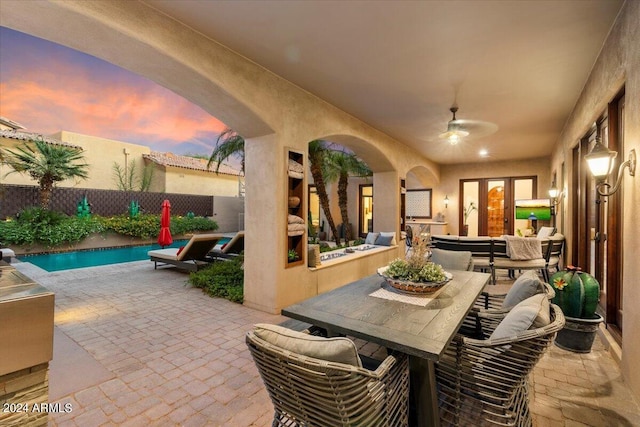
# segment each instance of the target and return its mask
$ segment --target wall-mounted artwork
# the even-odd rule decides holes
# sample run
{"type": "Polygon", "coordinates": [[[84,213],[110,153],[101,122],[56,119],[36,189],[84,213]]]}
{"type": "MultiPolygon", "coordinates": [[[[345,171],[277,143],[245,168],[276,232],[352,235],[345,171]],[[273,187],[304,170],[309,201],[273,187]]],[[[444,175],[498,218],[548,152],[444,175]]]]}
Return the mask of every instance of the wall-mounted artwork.
{"type": "Polygon", "coordinates": [[[405,201],[406,205],[406,218],[424,218],[428,219],[432,218],[432,189],[408,189],[406,192],[406,197],[405,201]]]}

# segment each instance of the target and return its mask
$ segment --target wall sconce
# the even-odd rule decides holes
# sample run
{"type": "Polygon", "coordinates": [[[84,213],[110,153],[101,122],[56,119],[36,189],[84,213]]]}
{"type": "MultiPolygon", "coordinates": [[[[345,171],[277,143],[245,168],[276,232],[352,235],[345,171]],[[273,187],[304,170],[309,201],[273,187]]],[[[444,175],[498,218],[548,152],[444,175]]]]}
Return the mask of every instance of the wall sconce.
{"type": "Polygon", "coordinates": [[[613,187],[604,180],[610,173],[613,167],[613,161],[617,155],[617,151],[611,151],[601,143],[601,139],[599,135],[596,138],[596,144],[593,148],[590,153],[584,157],[587,162],[592,174],[596,180],[603,180],[597,184],[597,190],[598,194],[607,197],[612,195],[618,190],[622,180],[624,169],[628,167],[630,176],[635,176],[636,158],[635,148],[629,152],[629,159],[621,164],[620,164],[616,181],[613,187]],[[606,190],[611,187],[610,191],[606,190]]]}
{"type": "Polygon", "coordinates": [[[560,191],[555,185],[556,184],[552,184],[552,187],[548,190],[549,198],[550,198],[553,205],[556,206],[560,203],[563,198],[565,194],[565,190],[560,191]]]}
{"type": "Polygon", "coordinates": [[[445,209],[448,208],[449,201],[448,196],[449,195],[445,195],[444,201],[445,209]]]}

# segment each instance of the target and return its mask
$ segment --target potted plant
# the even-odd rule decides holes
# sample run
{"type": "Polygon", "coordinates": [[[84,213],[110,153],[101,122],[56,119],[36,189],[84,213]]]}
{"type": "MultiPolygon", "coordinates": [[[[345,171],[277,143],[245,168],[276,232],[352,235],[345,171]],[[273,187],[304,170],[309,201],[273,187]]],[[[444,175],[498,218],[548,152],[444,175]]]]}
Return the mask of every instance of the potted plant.
{"type": "Polygon", "coordinates": [[[291,249],[289,250],[288,251],[288,262],[293,262],[299,259],[299,256],[295,249],[291,249]]]}
{"type": "Polygon", "coordinates": [[[600,286],[597,280],[589,274],[584,272],[578,267],[568,266],[566,270],[560,271],[553,275],[550,281],[556,292],[553,302],[561,308],[565,316],[566,320],[564,328],[558,332],[555,342],[561,349],[582,353],[589,353],[599,326],[603,320],[602,316],[595,312],[598,304],[600,293],[600,286]]]}
{"type": "Polygon", "coordinates": [[[477,210],[477,208],[474,202],[470,202],[468,207],[464,207],[463,210],[463,218],[464,216],[463,228],[461,231],[460,235],[463,236],[467,236],[468,234],[468,226],[467,222],[469,216],[472,212],[477,210]]]}
{"type": "Polygon", "coordinates": [[[387,266],[378,269],[378,274],[385,278],[388,284],[394,288],[405,292],[414,293],[426,293],[435,291],[445,284],[452,277],[443,271],[442,266],[429,261],[426,255],[428,248],[426,243],[426,239],[417,239],[414,244],[412,253],[407,260],[398,258],[394,260],[387,266]]]}

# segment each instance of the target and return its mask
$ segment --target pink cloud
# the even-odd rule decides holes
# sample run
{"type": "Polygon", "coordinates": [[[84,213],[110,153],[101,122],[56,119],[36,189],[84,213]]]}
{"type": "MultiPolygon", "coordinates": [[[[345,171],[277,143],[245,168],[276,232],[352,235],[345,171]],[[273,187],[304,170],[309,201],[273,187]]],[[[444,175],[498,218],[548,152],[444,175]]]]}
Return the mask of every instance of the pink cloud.
{"type": "Polygon", "coordinates": [[[65,130],[113,139],[148,145],[159,142],[173,146],[186,142],[200,144],[208,152],[215,143],[215,137],[225,128],[224,124],[187,100],[162,87],[136,76],[120,78],[93,74],[89,70],[58,61],[48,61],[47,66],[35,70],[29,67],[23,72],[0,83],[0,115],[16,121],[26,126],[30,131],[48,133],[65,130]]]}

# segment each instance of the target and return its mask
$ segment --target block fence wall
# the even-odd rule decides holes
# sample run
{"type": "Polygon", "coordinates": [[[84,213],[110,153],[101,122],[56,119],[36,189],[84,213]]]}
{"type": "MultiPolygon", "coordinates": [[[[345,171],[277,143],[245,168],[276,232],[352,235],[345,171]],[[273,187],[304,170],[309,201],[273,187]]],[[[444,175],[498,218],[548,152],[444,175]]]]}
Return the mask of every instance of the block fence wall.
{"type": "MultiPolygon", "coordinates": [[[[127,214],[130,202],[134,200],[138,201],[142,213],[160,214],[163,200],[169,200],[171,204],[171,211],[173,215],[185,215],[189,212],[193,212],[197,216],[204,216],[211,217],[218,223],[220,232],[240,230],[239,219],[244,211],[244,197],[211,196],[165,193],[141,192],[133,192],[114,190],[64,188],[60,187],[53,190],[50,206],[51,209],[70,215],[76,215],[78,203],[86,196],[91,208],[92,213],[103,216],[127,214]]],[[[34,186],[2,185],[0,189],[0,219],[14,216],[25,207],[39,206],[39,188],[34,186]]]]}

